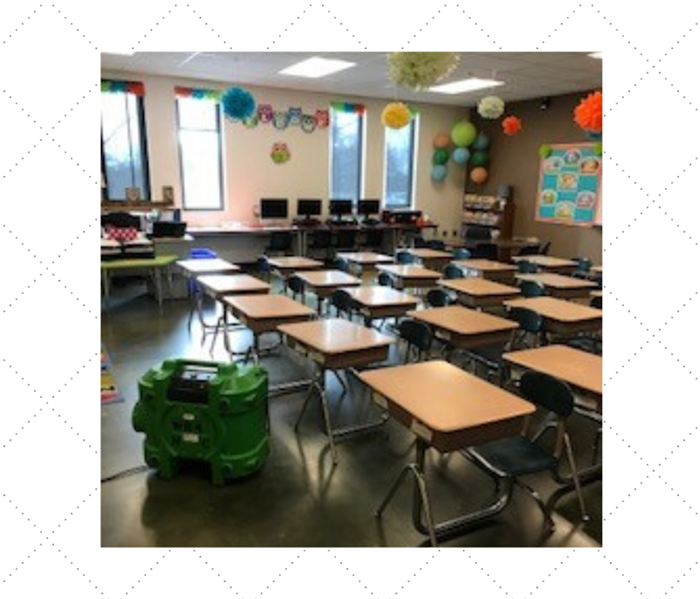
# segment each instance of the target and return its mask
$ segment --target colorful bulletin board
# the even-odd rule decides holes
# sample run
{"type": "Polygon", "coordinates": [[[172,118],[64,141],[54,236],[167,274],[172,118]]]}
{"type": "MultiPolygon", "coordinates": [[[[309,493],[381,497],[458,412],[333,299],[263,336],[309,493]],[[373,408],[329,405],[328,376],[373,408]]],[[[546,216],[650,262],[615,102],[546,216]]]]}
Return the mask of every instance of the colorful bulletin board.
{"type": "Polygon", "coordinates": [[[551,144],[551,154],[546,158],[541,158],[536,217],[537,221],[579,226],[601,225],[602,209],[602,157],[596,154],[594,143],[577,143],[575,144],[551,144]]]}

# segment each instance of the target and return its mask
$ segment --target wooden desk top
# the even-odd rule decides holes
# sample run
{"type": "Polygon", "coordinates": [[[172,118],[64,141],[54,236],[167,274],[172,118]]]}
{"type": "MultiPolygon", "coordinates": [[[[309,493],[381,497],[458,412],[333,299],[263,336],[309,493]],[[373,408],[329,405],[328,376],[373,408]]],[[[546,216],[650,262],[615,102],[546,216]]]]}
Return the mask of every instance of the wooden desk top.
{"type": "Polygon", "coordinates": [[[274,294],[275,295],[242,295],[227,297],[223,299],[224,304],[229,305],[238,312],[252,319],[269,319],[311,316],[316,314],[314,310],[305,305],[286,296],[274,294]]]}
{"type": "Polygon", "coordinates": [[[390,265],[378,265],[377,269],[401,278],[430,279],[438,280],[443,275],[436,271],[424,268],[423,267],[411,264],[405,265],[392,264],[390,265]]]}
{"type": "Polygon", "coordinates": [[[307,270],[321,268],[325,267],[322,262],[299,256],[285,256],[283,257],[274,257],[268,258],[268,262],[272,267],[284,269],[303,270],[307,270]]]}
{"type": "Polygon", "coordinates": [[[240,267],[229,262],[218,258],[212,259],[191,259],[178,261],[177,265],[191,275],[210,274],[232,273],[240,271],[240,267]]]}
{"type": "Polygon", "coordinates": [[[298,273],[299,277],[312,287],[330,287],[353,286],[360,286],[361,280],[340,270],[315,270],[307,272],[298,273]]]}
{"type": "Polygon", "coordinates": [[[394,262],[394,260],[391,256],[370,252],[349,252],[347,253],[338,253],[337,256],[351,262],[362,265],[381,264],[390,264],[394,262]]]}
{"type": "Polygon", "coordinates": [[[545,317],[556,321],[573,323],[588,320],[601,319],[603,315],[603,311],[574,302],[550,297],[535,297],[510,300],[506,300],[503,304],[509,307],[521,307],[531,309],[545,317]]]}
{"type": "Polygon", "coordinates": [[[515,296],[521,293],[519,288],[506,285],[478,277],[468,277],[459,279],[442,279],[437,282],[440,286],[471,296],[484,296],[495,295],[500,296],[507,295],[511,295],[515,296]]]}
{"type": "Polygon", "coordinates": [[[516,262],[524,261],[531,262],[543,268],[555,268],[576,267],[577,263],[571,260],[542,255],[532,255],[528,256],[515,256],[511,259],[516,262]]]}
{"type": "Polygon", "coordinates": [[[244,274],[235,274],[231,275],[206,275],[198,277],[198,282],[204,287],[217,295],[235,294],[242,293],[269,292],[270,285],[254,277],[244,274]]]}
{"type": "Polygon", "coordinates": [[[352,298],[362,305],[370,307],[401,306],[411,306],[415,307],[420,300],[414,296],[392,288],[378,285],[372,285],[353,288],[345,289],[352,298]]]}
{"type": "Polygon", "coordinates": [[[602,297],[603,295],[603,294],[602,290],[594,290],[590,292],[591,297],[602,297]]]}
{"type": "Polygon", "coordinates": [[[453,432],[480,426],[508,419],[521,417],[534,413],[535,407],[530,403],[447,362],[438,360],[371,370],[359,373],[359,378],[369,386],[434,431],[453,432]]]}
{"type": "Polygon", "coordinates": [[[591,271],[595,273],[602,274],[603,272],[603,266],[601,265],[597,266],[593,266],[591,269],[591,271]]]}
{"type": "Polygon", "coordinates": [[[423,259],[451,259],[454,255],[451,253],[446,251],[436,250],[428,248],[404,248],[403,251],[407,251],[412,255],[418,258],[423,259]]]}
{"type": "Polygon", "coordinates": [[[390,345],[395,342],[394,338],[380,333],[370,328],[350,322],[344,319],[333,318],[279,326],[278,331],[323,354],[339,354],[390,345]]]}
{"type": "Polygon", "coordinates": [[[445,307],[410,311],[407,315],[437,328],[456,333],[463,336],[484,334],[493,332],[508,331],[518,328],[518,323],[510,320],[479,311],[460,306],[449,306],[445,307]]]}
{"type": "Polygon", "coordinates": [[[596,287],[595,283],[590,281],[573,277],[569,277],[552,273],[538,273],[534,274],[515,274],[516,278],[520,280],[538,282],[546,287],[550,287],[558,289],[578,289],[592,287],[596,287]]]}
{"type": "Polygon", "coordinates": [[[514,271],[518,269],[513,265],[485,259],[470,259],[466,260],[461,260],[453,262],[459,266],[478,271],[514,271]]]}
{"type": "Polygon", "coordinates": [[[502,356],[506,361],[521,367],[545,373],[560,379],[576,387],[602,397],[602,367],[603,363],[602,356],[600,356],[562,345],[551,345],[532,349],[506,353],[502,356]]]}

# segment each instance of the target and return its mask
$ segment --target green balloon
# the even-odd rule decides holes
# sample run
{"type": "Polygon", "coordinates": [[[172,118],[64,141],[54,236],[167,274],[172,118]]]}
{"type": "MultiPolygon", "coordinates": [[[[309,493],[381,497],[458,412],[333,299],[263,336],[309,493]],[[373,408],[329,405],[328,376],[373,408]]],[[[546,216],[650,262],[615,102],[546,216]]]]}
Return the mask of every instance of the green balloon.
{"type": "Polygon", "coordinates": [[[490,145],[490,140],[488,136],[484,133],[480,132],[473,143],[472,147],[476,150],[487,150],[490,145]]]}
{"type": "Polygon", "coordinates": [[[453,126],[451,133],[451,138],[456,147],[467,147],[474,141],[477,136],[477,129],[470,121],[461,121],[453,126]]]}
{"type": "Polygon", "coordinates": [[[451,153],[447,149],[441,148],[435,151],[433,157],[433,165],[445,165],[448,161],[451,153]]]}
{"type": "Polygon", "coordinates": [[[602,156],[603,154],[603,146],[602,142],[596,142],[594,145],[593,150],[594,148],[594,153],[598,156],[602,156]]]}
{"type": "Polygon", "coordinates": [[[542,144],[539,148],[538,152],[539,152],[540,157],[544,159],[548,158],[551,154],[552,153],[552,149],[550,145],[548,144],[542,144]]]}
{"type": "Polygon", "coordinates": [[[477,151],[471,154],[471,164],[476,167],[488,165],[489,161],[489,156],[488,152],[484,151],[477,151]]]}

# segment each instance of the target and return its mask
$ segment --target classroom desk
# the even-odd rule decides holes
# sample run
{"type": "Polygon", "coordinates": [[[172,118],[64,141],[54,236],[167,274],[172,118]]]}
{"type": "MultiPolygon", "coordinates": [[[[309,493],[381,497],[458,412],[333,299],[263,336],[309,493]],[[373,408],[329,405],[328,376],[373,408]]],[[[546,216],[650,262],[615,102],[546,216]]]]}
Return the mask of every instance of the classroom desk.
{"type": "Polygon", "coordinates": [[[408,252],[420,261],[423,266],[428,269],[440,271],[450,262],[454,259],[454,255],[450,252],[425,248],[403,248],[403,250],[408,252]]]}
{"type": "Polygon", "coordinates": [[[594,273],[602,275],[603,273],[603,266],[601,265],[597,265],[599,266],[595,266],[591,267],[591,271],[594,273]]]}
{"type": "Polygon", "coordinates": [[[460,306],[449,306],[439,308],[411,311],[406,315],[427,324],[434,330],[436,338],[445,341],[452,349],[468,349],[505,343],[509,340],[514,330],[518,328],[518,323],[510,320],[479,311],[470,309],[460,306]]]}
{"type": "Polygon", "coordinates": [[[511,258],[516,264],[521,261],[525,261],[530,262],[538,266],[541,270],[554,273],[567,274],[574,272],[577,266],[577,263],[571,260],[558,258],[544,255],[531,255],[529,256],[515,256],[511,258]]]}
{"type": "Polygon", "coordinates": [[[227,296],[222,298],[225,309],[230,310],[240,323],[250,329],[253,335],[253,342],[245,355],[245,362],[250,356],[257,365],[261,352],[259,339],[262,334],[277,331],[279,326],[299,322],[303,322],[316,317],[314,310],[286,296],[280,295],[267,295],[256,294],[252,295],[245,295],[227,296]]]}
{"type": "Polygon", "coordinates": [[[265,294],[269,293],[271,286],[263,281],[252,276],[244,274],[235,274],[231,275],[205,275],[198,277],[197,281],[202,287],[205,292],[217,300],[221,300],[224,296],[240,294],[265,294]]]}
{"type": "Polygon", "coordinates": [[[535,274],[517,274],[516,278],[521,281],[533,281],[543,285],[549,295],[556,298],[569,299],[588,297],[591,289],[596,287],[596,284],[587,280],[550,273],[537,273],[535,274]]]}
{"type": "Polygon", "coordinates": [[[337,257],[345,260],[361,272],[375,268],[380,264],[390,264],[394,262],[394,259],[390,256],[372,252],[342,252],[337,253],[337,257]]]}
{"type": "Polygon", "coordinates": [[[178,256],[172,255],[165,255],[152,258],[132,259],[125,259],[106,261],[101,261],[101,272],[106,309],[109,309],[110,299],[111,276],[114,271],[127,270],[147,270],[152,276],[155,289],[156,298],[160,307],[162,307],[162,288],[161,273],[164,269],[169,290],[169,295],[172,299],[172,277],[171,268],[172,264],[176,262],[178,256]]]}
{"type": "Polygon", "coordinates": [[[494,306],[501,306],[505,300],[512,299],[520,294],[520,288],[508,286],[490,280],[477,277],[469,277],[460,279],[444,279],[438,281],[438,285],[445,288],[456,292],[460,303],[468,307],[477,309],[494,306]]]}
{"type": "Polygon", "coordinates": [[[577,303],[551,297],[535,297],[533,298],[523,298],[505,301],[504,304],[509,307],[521,307],[530,309],[540,314],[544,320],[543,325],[546,332],[554,334],[567,335],[572,335],[580,333],[599,331],[602,327],[603,311],[577,303]]]}
{"type": "Polygon", "coordinates": [[[399,289],[433,287],[438,279],[442,277],[442,273],[419,266],[410,264],[406,265],[393,265],[378,265],[377,269],[391,275],[396,281],[395,287],[399,289]]]}
{"type": "Polygon", "coordinates": [[[503,283],[505,284],[512,283],[515,273],[517,269],[514,265],[485,259],[470,259],[454,261],[454,264],[469,271],[473,271],[478,276],[485,279],[503,283]]]}
{"type": "Polygon", "coordinates": [[[316,294],[318,302],[318,313],[322,313],[323,301],[336,290],[342,287],[352,287],[361,285],[361,280],[347,273],[337,270],[314,270],[297,274],[303,280],[310,291],[316,294]]]}
{"type": "Polygon", "coordinates": [[[400,423],[416,434],[416,449],[415,460],[403,468],[377,512],[377,517],[381,514],[406,476],[410,474],[414,476],[413,511],[413,524],[418,531],[429,536],[433,547],[444,536],[465,532],[476,523],[492,518],[505,508],[510,496],[510,489],[506,487],[493,504],[481,510],[441,523],[434,523],[425,475],[425,455],[428,448],[433,447],[444,454],[521,433],[527,416],[535,412],[535,406],[447,362],[438,360],[371,370],[358,374],[359,378],[372,389],[374,401],[400,423]],[[423,523],[423,512],[428,523],[423,523]]]}
{"type": "Polygon", "coordinates": [[[285,256],[283,257],[268,257],[268,263],[275,274],[284,281],[294,272],[321,269],[325,266],[323,262],[306,258],[302,256],[285,256]]]}
{"type": "Polygon", "coordinates": [[[365,320],[365,325],[369,327],[374,319],[380,319],[403,316],[408,311],[416,308],[420,300],[419,298],[395,289],[378,285],[372,285],[345,289],[358,305],[358,310],[365,320]]]}
{"type": "Polygon", "coordinates": [[[598,297],[603,297],[603,293],[602,290],[594,290],[590,292],[590,294],[591,298],[598,297]]]}
{"type": "Polygon", "coordinates": [[[316,374],[306,396],[295,426],[296,431],[314,391],[318,393],[321,403],[325,428],[328,437],[334,464],[338,462],[335,440],[346,435],[374,428],[386,421],[386,417],[379,421],[341,429],[333,429],[331,422],[325,387],[325,375],[328,370],[334,372],[341,382],[338,372],[345,369],[364,366],[386,359],[389,347],[395,340],[374,330],[343,319],[332,318],[300,323],[282,325],[278,327],[288,345],[312,361],[316,369],[316,374]]]}

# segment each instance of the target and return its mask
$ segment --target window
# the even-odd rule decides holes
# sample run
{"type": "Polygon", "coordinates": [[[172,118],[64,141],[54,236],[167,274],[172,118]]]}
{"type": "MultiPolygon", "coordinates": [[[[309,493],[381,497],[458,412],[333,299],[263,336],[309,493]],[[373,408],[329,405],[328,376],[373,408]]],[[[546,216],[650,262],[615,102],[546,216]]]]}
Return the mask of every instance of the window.
{"type": "Polygon", "coordinates": [[[183,208],[187,210],[223,210],[222,151],[220,105],[217,101],[188,97],[177,97],[178,130],[183,197],[183,208]]]}
{"type": "Polygon", "coordinates": [[[142,94],[130,93],[124,84],[122,91],[103,91],[101,95],[102,105],[102,170],[104,181],[106,200],[126,200],[126,188],[138,188],[141,200],[148,200],[150,196],[144,115],[142,94]]]}
{"type": "Polygon", "coordinates": [[[413,178],[416,144],[417,120],[417,114],[409,124],[400,129],[385,128],[385,188],[384,199],[386,208],[410,208],[413,203],[413,178]]]}
{"type": "Polygon", "coordinates": [[[336,199],[351,199],[355,201],[362,196],[363,128],[363,107],[354,107],[352,111],[333,109],[331,120],[331,168],[330,197],[336,199]]]}

